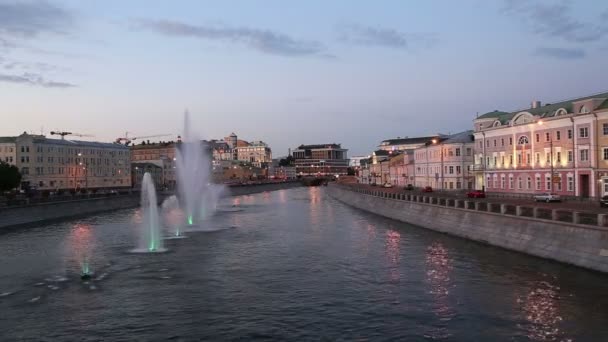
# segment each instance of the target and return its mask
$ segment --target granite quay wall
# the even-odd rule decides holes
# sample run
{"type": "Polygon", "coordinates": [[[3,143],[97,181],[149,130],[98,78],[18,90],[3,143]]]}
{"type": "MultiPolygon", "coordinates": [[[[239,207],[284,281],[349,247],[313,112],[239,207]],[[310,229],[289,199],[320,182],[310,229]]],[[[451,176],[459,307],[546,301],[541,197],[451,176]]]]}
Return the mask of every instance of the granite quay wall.
{"type": "Polygon", "coordinates": [[[469,201],[462,199],[434,197],[416,194],[403,194],[339,185],[331,185],[328,190],[329,195],[353,207],[393,219],[440,232],[536,256],[603,272],[608,272],[608,231],[605,214],[596,214],[592,217],[582,217],[580,213],[532,207],[514,206],[489,202],[469,201]]]}
{"type": "MultiPolygon", "coordinates": [[[[98,198],[91,198],[51,202],[31,205],[4,207],[0,208],[0,229],[36,224],[48,221],[66,219],[85,216],[113,210],[135,208],[140,205],[140,195],[138,192],[132,194],[111,196],[98,198]]],[[[281,183],[271,183],[237,186],[228,187],[225,196],[247,195],[267,191],[273,191],[301,186],[300,182],[285,182],[281,183]]],[[[173,193],[158,193],[159,203],[173,193]]]]}

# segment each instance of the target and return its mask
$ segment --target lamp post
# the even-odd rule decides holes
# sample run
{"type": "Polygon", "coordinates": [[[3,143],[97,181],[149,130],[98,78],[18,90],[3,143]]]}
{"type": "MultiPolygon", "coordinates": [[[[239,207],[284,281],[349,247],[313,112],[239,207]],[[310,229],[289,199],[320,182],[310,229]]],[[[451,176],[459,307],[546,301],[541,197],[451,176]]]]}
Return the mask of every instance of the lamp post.
{"type": "MultiPolygon", "coordinates": [[[[88,161],[85,159],[87,158],[83,158],[85,162],[84,161],[84,166],[83,169],[85,173],[85,189],[88,190],[88,161]]],[[[78,153],[78,156],[81,157],[82,157],[82,153],[78,153]]],[[[78,164],[82,166],[83,164],[81,161],[80,163],[78,164]]]]}

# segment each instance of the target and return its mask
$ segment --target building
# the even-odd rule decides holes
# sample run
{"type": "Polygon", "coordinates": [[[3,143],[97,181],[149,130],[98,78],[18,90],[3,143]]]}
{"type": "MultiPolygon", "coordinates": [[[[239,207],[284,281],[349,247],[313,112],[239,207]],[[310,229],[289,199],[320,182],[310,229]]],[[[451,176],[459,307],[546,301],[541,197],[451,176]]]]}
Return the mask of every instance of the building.
{"type": "Polygon", "coordinates": [[[415,179],[415,185],[419,187],[424,187],[429,186],[435,189],[442,190],[452,190],[473,189],[474,185],[474,175],[472,171],[474,163],[474,138],[473,131],[467,131],[430,140],[422,147],[414,149],[415,179]]]}
{"type": "Polygon", "coordinates": [[[267,144],[262,141],[256,141],[244,144],[244,146],[239,146],[235,147],[237,158],[235,159],[243,162],[250,163],[257,167],[267,167],[272,161],[272,153],[270,148],[267,144]]]}
{"type": "Polygon", "coordinates": [[[13,165],[17,164],[16,163],[16,137],[0,137],[0,161],[13,165]]]}
{"type": "Polygon", "coordinates": [[[174,188],[176,184],[176,163],[177,153],[176,148],[180,144],[169,140],[169,142],[147,143],[142,143],[138,145],[134,145],[130,146],[131,154],[131,160],[133,164],[142,163],[152,163],[162,168],[162,175],[161,184],[165,187],[174,188]]]}
{"type": "Polygon", "coordinates": [[[439,134],[435,135],[409,138],[409,137],[383,140],[378,147],[380,150],[391,151],[396,151],[413,150],[420,147],[424,146],[427,142],[434,139],[438,139],[443,136],[439,134]]]}
{"type": "Polygon", "coordinates": [[[584,97],[542,105],[540,101],[533,101],[530,108],[509,112],[496,111],[487,113],[474,119],[475,151],[475,162],[474,169],[477,188],[485,189],[489,192],[505,192],[526,194],[530,195],[545,192],[553,192],[565,196],[595,197],[608,194],[608,92],[584,97]]]}
{"type": "Polygon", "coordinates": [[[155,188],[158,190],[162,189],[165,186],[164,183],[163,167],[155,163],[151,162],[135,162],[131,164],[132,168],[132,186],[135,188],[141,188],[143,177],[145,173],[150,173],[151,176],[154,182],[155,188]]]}
{"type": "Polygon", "coordinates": [[[345,175],[347,172],[349,161],[347,157],[347,149],[342,148],[340,144],[301,145],[291,152],[295,162],[296,172],[300,175],[345,175]]]}
{"type": "Polygon", "coordinates": [[[49,139],[42,135],[32,135],[25,133],[17,137],[8,137],[0,138],[0,156],[11,164],[18,167],[22,175],[22,189],[54,190],[127,188],[131,186],[130,153],[128,148],[120,144],[62,139],[49,139]]]}

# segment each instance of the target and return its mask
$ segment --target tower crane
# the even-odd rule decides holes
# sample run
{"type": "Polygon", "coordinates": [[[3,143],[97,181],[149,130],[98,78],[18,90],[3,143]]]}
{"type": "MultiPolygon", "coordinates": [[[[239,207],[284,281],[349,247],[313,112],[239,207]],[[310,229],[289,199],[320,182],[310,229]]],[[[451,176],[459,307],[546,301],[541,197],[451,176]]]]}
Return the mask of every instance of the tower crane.
{"type": "Polygon", "coordinates": [[[53,135],[59,135],[61,136],[61,140],[65,140],[65,136],[69,135],[81,137],[93,137],[93,135],[82,134],[64,131],[51,131],[50,134],[53,135]]]}
{"type": "Polygon", "coordinates": [[[130,143],[135,140],[140,139],[151,138],[162,137],[172,135],[170,134],[162,134],[145,136],[129,137],[129,132],[125,132],[125,135],[116,139],[115,142],[119,144],[123,144],[128,147],[130,143]]]}

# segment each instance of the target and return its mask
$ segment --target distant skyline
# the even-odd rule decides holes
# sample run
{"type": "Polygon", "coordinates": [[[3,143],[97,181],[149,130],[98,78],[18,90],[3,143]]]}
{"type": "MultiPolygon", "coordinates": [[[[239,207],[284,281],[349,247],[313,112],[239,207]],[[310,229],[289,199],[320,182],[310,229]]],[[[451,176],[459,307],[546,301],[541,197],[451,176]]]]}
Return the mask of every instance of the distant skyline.
{"type": "Polygon", "coordinates": [[[510,111],[527,107],[533,99],[548,102],[607,91],[608,29],[608,4],[604,1],[537,0],[469,1],[291,1],[115,1],[22,1],[0,0],[0,136],[63,130],[93,135],[97,141],[113,141],[127,130],[133,135],[180,134],[184,110],[190,110],[193,127],[206,139],[219,139],[235,131],[241,139],[267,141],[276,157],[301,144],[342,143],[351,156],[368,154],[384,139],[440,133],[454,133],[472,128],[474,116],[496,109],[510,111]]]}

